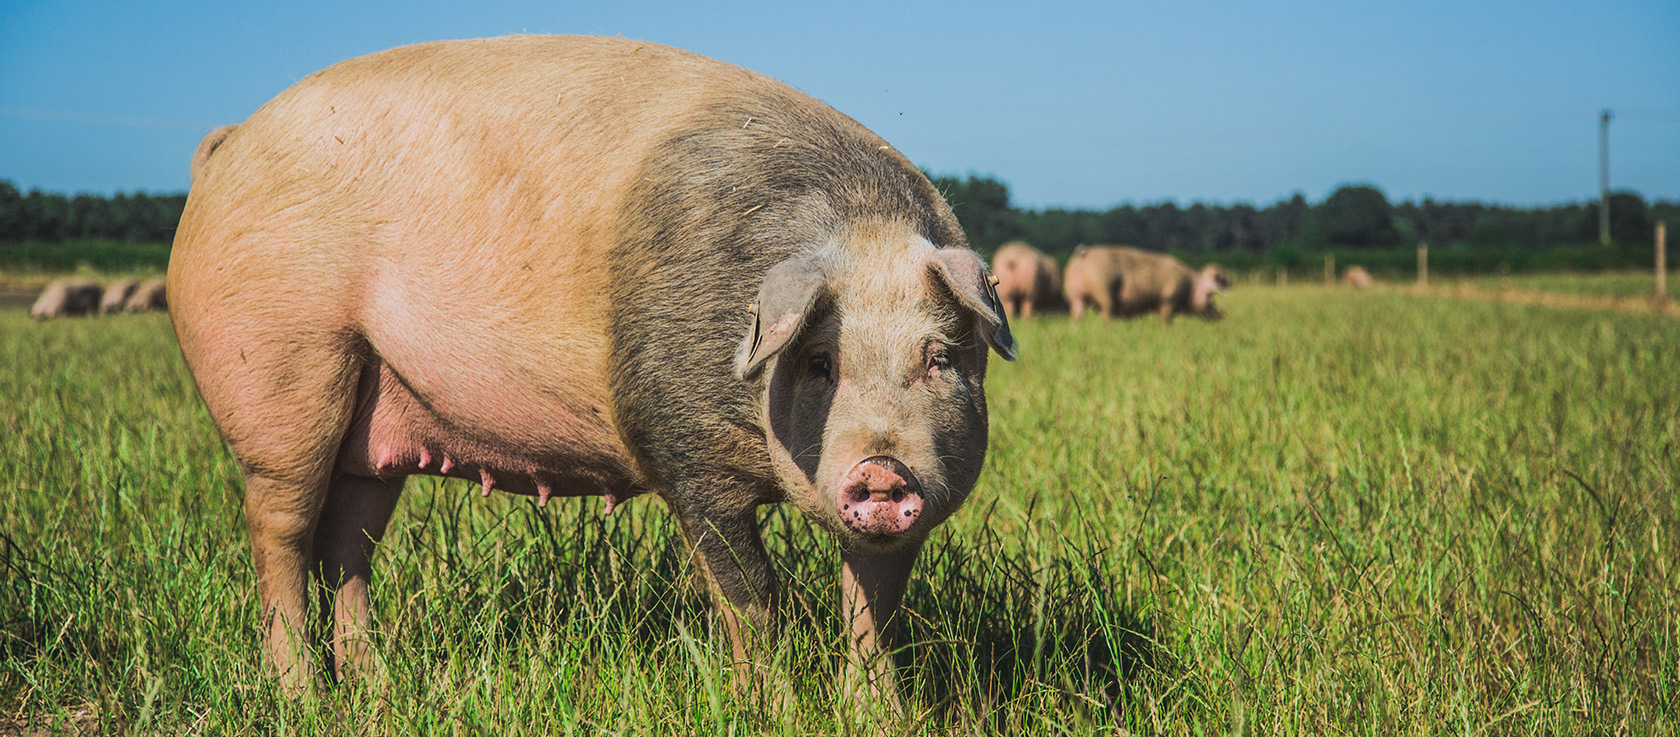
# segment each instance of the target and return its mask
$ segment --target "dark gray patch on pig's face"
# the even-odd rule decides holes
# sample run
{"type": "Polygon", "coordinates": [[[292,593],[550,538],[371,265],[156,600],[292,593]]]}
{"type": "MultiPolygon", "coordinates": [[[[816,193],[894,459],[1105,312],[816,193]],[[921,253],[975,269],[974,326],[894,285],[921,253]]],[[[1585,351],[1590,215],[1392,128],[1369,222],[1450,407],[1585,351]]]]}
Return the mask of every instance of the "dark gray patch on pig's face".
{"type": "Polygon", "coordinates": [[[779,444],[803,475],[802,482],[814,486],[818,484],[817,473],[823,450],[823,433],[827,425],[836,385],[833,372],[837,367],[839,324],[831,304],[817,313],[806,328],[805,338],[777,359],[776,368],[767,386],[766,415],[770,433],[767,441],[779,444]]]}

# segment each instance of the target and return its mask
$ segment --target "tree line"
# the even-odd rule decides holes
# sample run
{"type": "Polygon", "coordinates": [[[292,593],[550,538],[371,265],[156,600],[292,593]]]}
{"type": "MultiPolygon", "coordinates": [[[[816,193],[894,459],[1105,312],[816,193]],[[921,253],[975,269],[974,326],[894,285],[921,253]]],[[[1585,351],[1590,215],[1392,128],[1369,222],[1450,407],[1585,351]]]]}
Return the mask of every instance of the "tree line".
{"type": "Polygon", "coordinates": [[[151,195],[143,192],[117,194],[110,196],[83,194],[68,196],[33,189],[26,194],[22,193],[11,182],[0,180],[0,243],[55,242],[104,239],[140,243],[172,242],[186,199],[186,194],[151,195]]]}
{"type": "MultiPolygon", "coordinates": [[[[1321,202],[1312,203],[1299,193],[1268,205],[1190,203],[1123,204],[1109,209],[1024,209],[1013,206],[1007,185],[989,176],[932,176],[933,181],[950,202],[973,247],[987,255],[1006,240],[1024,240],[1049,253],[1066,257],[1080,244],[1115,243],[1231,262],[1252,262],[1260,255],[1286,266],[1294,253],[1323,251],[1392,249],[1420,243],[1509,254],[1597,242],[1598,212],[1597,202],[1523,208],[1481,203],[1423,200],[1391,203],[1379,188],[1363,184],[1341,186],[1321,202]]],[[[172,241],[187,195],[183,194],[63,195],[32,189],[26,195],[11,183],[0,179],[0,245],[30,244],[30,252],[51,253],[48,244],[102,240],[136,244],[164,244],[172,241]]],[[[1680,226],[1680,202],[1645,202],[1637,193],[1619,191],[1610,198],[1612,239],[1626,246],[1650,245],[1654,220],[1665,219],[1680,226]]]]}
{"type": "MultiPolygon", "coordinates": [[[[1279,250],[1286,252],[1382,249],[1413,246],[1418,243],[1499,250],[1537,250],[1598,241],[1598,202],[1523,208],[1473,202],[1425,200],[1391,203],[1380,189],[1364,184],[1341,186],[1320,203],[1310,203],[1299,193],[1261,208],[1248,204],[1216,205],[1197,202],[1183,207],[1172,201],[1144,205],[1124,204],[1105,210],[1051,208],[1022,210],[1011,205],[1007,185],[992,178],[972,175],[965,177],[931,176],[952,205],[973,247],[986,254],[1009,240],[1023,240],[1051,254],[1065,256],[1080,244],[1125,244],[1188,255],[1261,254],[1279,250]]],[[[1680,202],[1646,202],[1634,192],[1618,192],[1611,196],[1611,232],[1614,242],[1650,246],[1654,221],[1663,219],[1680,225],[1680,202]]]]}

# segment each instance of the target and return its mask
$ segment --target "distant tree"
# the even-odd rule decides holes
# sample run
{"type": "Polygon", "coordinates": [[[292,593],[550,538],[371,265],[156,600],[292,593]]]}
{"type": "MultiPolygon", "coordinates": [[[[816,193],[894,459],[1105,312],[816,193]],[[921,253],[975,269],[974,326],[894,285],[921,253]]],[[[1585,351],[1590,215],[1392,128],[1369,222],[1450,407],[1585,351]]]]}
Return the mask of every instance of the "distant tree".
{"type": "Polygon", "coordinates": [[[111,213],[113,200],[89,194],[78,194],[69,200],[68,215],[65,237],[72,238],[91,238],[108,237],[113,230],[115,223],[111,213]]]}
{"type": "Polygon", "coordinates": [[[1280,201],[1257,213],[1257,229],[1256,250],[1267,250],[1287,242],[1292,242],[1298,240],[1311,208],[1302,194],[1297,193],[1286,200],[1280,201]]]}
{"type": "Polygon", "coordinates": [[[1071,253],[1079,244],[1089,244],[1104,241],[1101,216],[1092,211],[1050,208],[1040,211],[1015,211],[1019,237],[1043,251],[1055,255],[1065,255],[1071,253]]]}
{"type": "Polygon", "coordinates": [[[1531,247],[1539,241],[1540,235],[1536,219],[1521,211],[1502,207],[1490,207],[1482,210],[1477,216],[1465,240],[1478,245],[1489,246],[1514,246],[1531,247]]]}
{"type": "Polygon", "coordinates": [[[24,239],[26,225],[28,221],[24,208],[24,197],[11,182],[0,180],[0,242],[16,242],[24,239]]]}
{"type": "Polygon", "coordinates": [[[1411,227],[1410,237],[1438,245],[1465,241],[1469,238],[1480,216],[1488,207],[1478,203],[1463,203],[1439,202],[1426,197],[1420,203],[1404,202],[1394,206],[1395,220],[1409,223],[1411,227]]]}
{"type": "MultiPolygon", "coordinates": [[[[1610,200],[1610,232],[1612,240],[1619,243],[1650,244],[1653,238],[1653,224],[1646,204],[1638,194],[1624,191],[1612,193],[1610,200]]],[[[1582,241],[1594,241],[1598,238],[1599,226],[1598,208],[1595,203],[1578,221],[1576,233],[1582,241]]]]}
{"type": "Polygon", "coordinates": [[[947,176],[930,176],[931,180],[947,200],[963,227],[971,248],[988,255],[1003,243],[1019,235],[1020,229],[1009,202],[1008,186],[993,178],[970,175],[963,179],[947,176]]]}
{"type": "Polygon", "coordinates": [[[1673,244],[1680,235],[1676,230],[1680,230],[1680,202],[1659,202],[1652,202],[1648,209],[1650,220],[1654,223],[1659,220],[1665,222],[1670,231],[1668,243],[1673,244]]]}
{"type": "Polygon", "coordinates": [[[1145,240],[1137,245],[1153,250],[1164,251],[1182,248],[1186,240],[1183,213],[1173,201],[1166,201],[1143,209],[1145,224],[1145,240]]]}
{"type": "Polygon", "coordinates": [[[78,194],[73,197],[33,190],[24,196],[10,181],[0,180],[0,243],[31,241],[55,242],[72,239],[109,239],[136,242],[160,242],[172,239],[185,205],[186,194],[149,195],[143,192],[110,195],[78,194]]]}
{"type": "Polygon", "coordinates": [[[69,201],[62,195],[44,193],[38,190],[32,190],[25,196],[23,210],[26,215],[27,223],[24,229],[24,238],[32,240],[57,241],[70,237],[70,222],[71,218],[69,201]]]}
{"type": "Polygon", "coordinates": [[[1370,185],[1351,185],[1340,187],[1315,210],[1322,236],[1331,246],[1360,248],[1396,245],[1400,240],[1400,234],[1394,222],[1393,210],[1382,191],[1370,185]]]}
{"type": "Polygon", "coordinates": [[[1098,237],[1091,239],[1094,243],[1117,244],[1136,244],[1144,241],[1147,236],[1147,228],[1145,220],[1138,208],[1128,205],[1122,205],[1111,209],[1098,216],[1098,237]]]}
{"type": "Polygon", "coordinates": [[[1260,250],[1259,229],[1259,213],[1252,206],[1239,203],[1224,211],[1225,217],[1224,227],[1217,233],[1213,248],[1219,251],[1243,251],[1260,250]]]}

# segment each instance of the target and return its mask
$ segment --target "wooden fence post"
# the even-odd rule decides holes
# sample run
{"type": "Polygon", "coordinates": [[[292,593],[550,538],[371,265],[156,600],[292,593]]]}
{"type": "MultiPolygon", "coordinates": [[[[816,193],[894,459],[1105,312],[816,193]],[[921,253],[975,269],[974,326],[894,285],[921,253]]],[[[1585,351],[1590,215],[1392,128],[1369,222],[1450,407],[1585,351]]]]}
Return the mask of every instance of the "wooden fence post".
{"type": "Polygon", "coordinates": [[[1655,226],[1655,293],[1658,300],[1666,300],[1668,296],[1666,282],[1666,221],[1659,220],[1655,226]]]}
{"type": "Polygon", "coordinates": [[[1427,243],[1420,242],[1418,246],[1417,265],[1417,283],[1419,288],[1424,289],[1428,288],[1428,248],[1427,243]]]}

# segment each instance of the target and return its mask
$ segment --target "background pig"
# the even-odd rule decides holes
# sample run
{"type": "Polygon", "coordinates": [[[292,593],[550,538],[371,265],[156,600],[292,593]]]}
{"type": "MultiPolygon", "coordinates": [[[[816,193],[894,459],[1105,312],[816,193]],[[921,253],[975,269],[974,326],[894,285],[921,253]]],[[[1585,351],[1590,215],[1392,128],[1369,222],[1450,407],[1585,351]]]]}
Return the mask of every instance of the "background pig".
{"type": "Polygon", "coordinates": [[[1074,317],[1081,318],[1088,307],[1107,317],[1131,317],[1154,310],[1165,322],[1175,314],[1189,314],[1217,320],[1222,314],[1212,300],[1212,295],[1226,289],[1230,283],[1229,276],[1216,266],[1209,266],[1198,274],[1171,256],[1123,246],[1099,245],[1080,247],[1069,261],[1064,277],[1066,296],[1074,317]]]}
{"type": "Polygon", "coordinates": [[[1357,289],[1366,289],[1373,285],[1373,278],[1368,272],[1360,266],[1354,265],[1345,269],[1343,275],[1343,280],[1350,288],[1357,289]]]}
{"type": "Polygon", "coordinates": [[[168,282],[174,328],[205,403],[246,474],[246,514],[263,606],[267,652],[293,689],[307,684],[308,577],[318,570],[332,600],[331,655],[338,671],[367,664],[369,559],[409,474],[448,475],[535,497],[599,495],[611,506],[645,491],[659,494],[676,514],[714,593],[739,660],[772,629],[777,586],[756,525],[756,506],[788,501],[840,540],[843,600],[854,634],[847,678],[873,681],[877,698],[894,699],[883,643],[922,540],[968,496],[985,458],[987,346],[1010,358],[1015,346],[985,270],[941,196],[911,162],[856,122],[775,80],[656,44],[609,38],[525,36],[418,44],[348,61],[306,78],[214,143],[197,173],[173,249],[168,282]]]}
{"type": "Polygon", "coordinates": [[[168,309],[166,280],[162,278],[152,278],[138,284],[125,304],[124,309],[128,312],[162,311],[168,309]]]}
{"type": "Polygon", "coordinates": [[[1009,317],[1030,316],[1035,309],[1054,309],[1062,299],[1060,269],[1054,259],[1021,241],[1011,241],[1000,246],[993,258],[993,271],[998,279],[997,290],[1009,317]]]}
{"type": "Polygon", "coordinates": [[[31,308],[31,316],[38,320],[71,315],[79,315],[92,312],[99,307],[102,291],[98,283],[90,278],[72,277],[57,280],[49,284],[41,294],[31,308]]]}
{"type": "Polygon", "coordinates": [[[1233,282],[1228,272],[1218,265],[1208,264],[1198,272],[1191,291],[1190,313],[1217,319],[1223,315],[1212,301],[1212,295],[1227,291],[1233,282]]]}
{"type": "Polygon", "coordinates": [[[112,282],[106,286],[99,304],[99,312],[104,313],[112,313],[122,311],[133,293],[140,283],[138,279],[132,278],[124,278],[112,282]]]}

